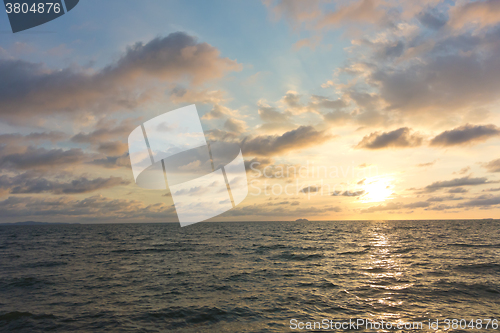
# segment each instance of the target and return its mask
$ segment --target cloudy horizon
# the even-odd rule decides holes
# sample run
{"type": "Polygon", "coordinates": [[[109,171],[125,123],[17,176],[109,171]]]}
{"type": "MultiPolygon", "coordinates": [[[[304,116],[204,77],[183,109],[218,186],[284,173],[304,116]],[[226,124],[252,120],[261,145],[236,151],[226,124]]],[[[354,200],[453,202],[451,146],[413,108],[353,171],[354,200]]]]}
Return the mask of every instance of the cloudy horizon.
{"type": "Polygon", "coordinates": [[[95,0],[81,2],[71,13],[39,27],[17,34],[7,34],[8,21],[2,20],[0,48],[0,216],[1,222],[34,221],[95,223],[118,222],[175,222],[177,218],[169,191],[144,190],[135,184],[128,155],[127,137],[133,129],[151,117],[195,103],[207,139],[240,144],[247,168],[249,195],[239,206],[209,221],[313,220],[466,219],[498,218],[500,210],[500,2],[494,0],[476,1],[402,1],[382,0],[336,1],[266,0],[235,4],[223,1],[211,3],[199,2],[194,6],[181,1],[143,2],[106,1],[97,14],[95,0]],[[117,12],[114,19],[104,13],[117,12]],[[304,169],[304,174],[289,172],[304,169]]]}

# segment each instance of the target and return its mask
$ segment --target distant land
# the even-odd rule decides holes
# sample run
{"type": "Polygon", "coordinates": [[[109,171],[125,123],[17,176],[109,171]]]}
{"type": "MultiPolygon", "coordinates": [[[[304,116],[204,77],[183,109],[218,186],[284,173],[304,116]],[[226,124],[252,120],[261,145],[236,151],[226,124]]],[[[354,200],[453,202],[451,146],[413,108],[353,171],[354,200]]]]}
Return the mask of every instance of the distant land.
{"type": "Polygon", "coordinates": [[[296,222],[309,222],[309,220],[308,219],[300,218],[301,219],[297,219],[296,222]]]}
{"type": "Polygon", "coordinates": [[[78,223],[57,223],[45,222],[27,221],[23,221],[25,222],[6,223],[0,223],[0,226],[7,226],[26,225],[63,225],[76,224],[80,224],[78,223]]]}

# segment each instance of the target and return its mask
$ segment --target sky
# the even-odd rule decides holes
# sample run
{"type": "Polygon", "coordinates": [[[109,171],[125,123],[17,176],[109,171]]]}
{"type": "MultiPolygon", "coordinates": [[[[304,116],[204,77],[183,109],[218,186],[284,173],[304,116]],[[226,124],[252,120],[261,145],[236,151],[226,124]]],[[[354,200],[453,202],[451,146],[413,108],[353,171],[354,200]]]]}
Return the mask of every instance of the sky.
{"type": "Polygon", "coordinates": [[[500,205],[500,2],[496,0],[475,1],[405,0],[267,0],[238,1],[82,0],[71,12],[41,26],[12,34],[6,12],[0,13],[0,220],[4,222],[29,221],[96,223],[133,222],[176,222],[177,216],[170,191],[142,189],[134,182],[126,140],[134,128],[157,115],[195,103],[207,140],[240,145],[246,164],[249,194],[241,204],[209,221],[261,221],[307,219],[312,220],[463,219],[499,218],[500,205]]]}

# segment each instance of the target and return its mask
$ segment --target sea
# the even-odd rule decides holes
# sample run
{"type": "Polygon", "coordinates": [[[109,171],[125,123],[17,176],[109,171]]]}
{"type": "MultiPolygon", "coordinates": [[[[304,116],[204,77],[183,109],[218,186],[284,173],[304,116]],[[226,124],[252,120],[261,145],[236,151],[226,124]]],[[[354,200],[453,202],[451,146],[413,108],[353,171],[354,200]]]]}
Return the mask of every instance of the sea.
{"type": "Polygon", "coordinates": [[[463,332],[500,331],[500,220],[436,220],[432,221],[330,221],[201,223],[182,228],[177,224],[104,224],[13,226],[0,227],[0,332],[304,332],[308,331],[411,332],[463,332]],[[351,326],[355,320],[372,325],[351,326]]]}

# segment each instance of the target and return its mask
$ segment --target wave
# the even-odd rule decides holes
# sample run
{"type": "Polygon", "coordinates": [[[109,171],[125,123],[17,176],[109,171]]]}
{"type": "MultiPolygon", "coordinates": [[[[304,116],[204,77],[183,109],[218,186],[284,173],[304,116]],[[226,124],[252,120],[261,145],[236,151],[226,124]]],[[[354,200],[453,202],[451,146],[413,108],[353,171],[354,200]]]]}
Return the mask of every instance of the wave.
{"type": "Polygon", "coordinates": [[[326,257],[323,254],[315,253],[314,254],[298,253],[287,251],[285,251],[276,257],[278,258],[287,260],[298,261],[303,261],[319,259],[326,257]]]}
{"type": "Polygon", "coordinates": [[[500,244],[475,244],[457,243],[450,243],[452,244],[448,244],[448,246],[462,247],[469,248],[500,248],[500,244]]]}
{"type": "Polygon", "coordinates": [[[2,314],[0,314],[0,322],[7,322],[7,323],[21,319],[28,318],[39,319],[37,320],[44,319],[56,319],[56,317],[52,314],[40,314],[36,315],[29,312],[23,312],[13,311],[15,312],[10,312],[2,314]]]}

